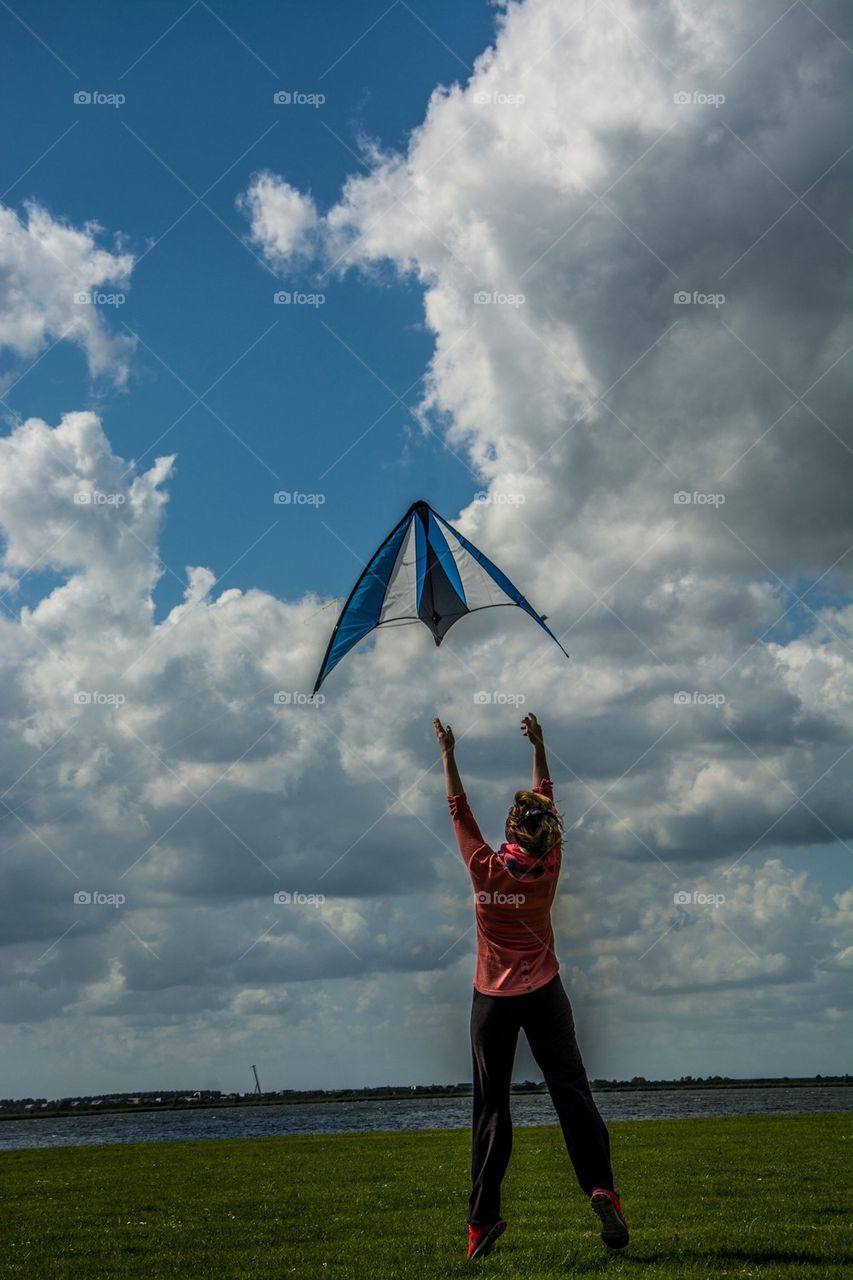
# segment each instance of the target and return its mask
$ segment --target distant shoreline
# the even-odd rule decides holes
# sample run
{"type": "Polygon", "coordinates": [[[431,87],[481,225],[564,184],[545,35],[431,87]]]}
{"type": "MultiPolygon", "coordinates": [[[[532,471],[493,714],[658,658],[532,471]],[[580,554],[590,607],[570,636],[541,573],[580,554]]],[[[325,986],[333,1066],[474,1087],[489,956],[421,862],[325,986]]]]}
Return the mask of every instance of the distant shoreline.
{"type": "MultiPolygon", "coordinates": [[[[397,1101],[471,1097],[471,1086],[419,1086],[357,1090],[295,1091],[286,1093],[252,1094],[235,1097],[198,1096],[194,1098],[183,1096],[158,1103],[148,1097],[136,1103],[130,1101],[99,1105],[82,1105],[58,1107],[0,1108],[0,1121],[40,1119],[198,1110],[317,1103],[367,1102],[378,1103],[397,1101]]],[[[591,1081],[593,1092],[715,1091],[755,1089],[853,1087],[853,1077],[844,1077],[654,1081],[591,1081]]],[[[523,1084],[512,1086],[512,1093],[517,1096],[546,1094],[546,1085],[523,1084]]],[[[74,1100],[84,1104],[86,1099],[74,1100]]]]}

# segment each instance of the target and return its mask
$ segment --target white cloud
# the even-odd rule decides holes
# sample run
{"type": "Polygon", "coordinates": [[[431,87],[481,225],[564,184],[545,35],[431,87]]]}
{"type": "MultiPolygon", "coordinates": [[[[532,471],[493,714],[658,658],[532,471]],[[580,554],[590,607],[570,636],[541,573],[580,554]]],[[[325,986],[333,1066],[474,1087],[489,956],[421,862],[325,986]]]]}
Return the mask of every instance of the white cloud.
{"type": "Polygon", "coordinates": [[[61,339],[77,343],[85,353],[91,375],[108,375],[118,384],[125,382],[134,339],[118,331],[114,318],[119,299],[129,287],[134,258],[126,251],[111,252],[96,243],[103,229],[91,221],[79,229],[55,217],[34,200],[25,204],[25,222],[12,209],[0,206],[0,348],[7,348],[20,358],[30,360],[41,354],[49,345],[61,339]]]}
{"type": "Polygon", "coordinates": [[[270,258],[282,265],[302,255],[307,256],[313,251],[318,219],[316,207],[312,198],[304,195],[288,183],[273,174],[267,172],[257,175],[246,197],[238,203],[250,219],[252,238],[261,245],[270,258]]]}

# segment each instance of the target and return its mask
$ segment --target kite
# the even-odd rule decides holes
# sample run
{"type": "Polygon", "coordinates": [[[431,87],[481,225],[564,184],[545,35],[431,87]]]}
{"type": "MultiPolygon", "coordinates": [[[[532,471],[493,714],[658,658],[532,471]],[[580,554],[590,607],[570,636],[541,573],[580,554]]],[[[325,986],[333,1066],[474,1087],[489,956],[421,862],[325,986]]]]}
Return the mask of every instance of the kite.
{"type": "Polygon", "coordinates": [[[429,628],[437,646],[458,619],[484,608],[513,605],[525,610],[569,656],[541,617],[505,575],[486,556],[421,499],[413,504],[367,563],[345,604],[333,631],[312,693],[316,694],[324,680],[345,655],[370,632],[378,627],[422,622],[429,628]]]}

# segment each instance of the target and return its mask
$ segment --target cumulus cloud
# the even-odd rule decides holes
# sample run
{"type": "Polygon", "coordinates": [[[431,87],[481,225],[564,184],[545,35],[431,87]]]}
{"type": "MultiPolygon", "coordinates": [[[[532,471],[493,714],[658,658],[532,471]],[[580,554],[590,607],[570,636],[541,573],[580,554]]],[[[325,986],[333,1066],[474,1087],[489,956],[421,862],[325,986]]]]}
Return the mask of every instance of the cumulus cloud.
{"type": "Polygon", "coordinates": [[[75,343],[84,351],[91,375],[107,375],[120,384],[126,380],[133,341],[129,336],[116,332],[105,316],[111,310],[106,300],[115,298],[128,288],[134,257],[119,247],[113,252],[97,244],[103,229],[92,221],[77,228],[50,213],[36,201],[28,201],[23,219],[12,209],[0,205],[0,346],[22,359],[31,360],[61,338],[75,343]]]}
{"type": "MultiPolygon", "coordinates": [[[[621,569],[624,532],[644,529],[656,552],[648,566],[759,570],[762,560],[802,575],[822,573],[839,553],[839,530],[851,530],[844,478],[850,455],[842,407],[851,331],[845,231],[849,216],[845,48],[801,6],[768,33],[776,14],[770,5],[553,4],[535,0],[507,8],[496,45],[481,56],[469,84],[437,90],[405,153],[376,156],[372,172],[351,178],[320,224],[324,267],[369,269],[383,259],[425,283],[425,314],[436,343],[423,409],[444,417],[451,443],[469,446],[479,474],[498,488],[526,492],[525,518],[572,570],[613,553],[621,569]],[[672,511],[674,491],[723,492],[728,530],[696,509],[672,511]],[[565,513],[556,538],[545,516],[560,495],[565,513]],[[723,304],[693,302],[693,294],[726,298],[723,304]]],[[[291,216],[276,217],[280,183],[263,174],[250,189],[255,239],[273,259],[290,240],[291,216]]],[[[504,512],[480,510],[470,525],[495,530],[507,523],[504,512]]],[[[570,604],[584,595],[575,581],[570,604]]],[[[837,569],[850,582],[849,561],[837,569]]]]}
{"type": "Polygon", "coordinates": [[[238,203],[250,219],[252,239],[264,248],[265,253],[280,266],[302,256],[308,256],[314,251],[319,220],[314,200],[274,174],[262,173],[256,177],[251,188],[238,203]]]}
{"type": "MultiPolygon", "coordinates": [[[[187,565],[185,599],[157,624],[150,596],[163,569],[157,554],[173,457],[139,473],[114,454],[95,415],[71,412],[56,426],[32,419],[0,443],[0,509],[8,580],[39,560],[63,581],[18,618],[2,615],[6,867],[5,920],[12,972],[2,1016],[32,1019],[39,1044],[63,1013],[91,1029],[87,1042],[115,1069],[118,1026],[152,1083],[196,1053],[221,1070],[246,1043],[275,1055],[286,1018],[289,1044],[325,1083],[467,1075],[464,1008],[471,969],[470,903],[436,775],[430,715],[450,714],[458,733],[464,777],[488,837],[498,840],[507,796],[526,769],[512,703],[474,701],[483,688],[542,711],[569,835],[557,941],[595,1074],[840,1070],[837,1029],[851,949],[849,892],[830,892],[794,862],[853,836],[853,804],[843,784],[851,729],[850,434],[842,403],[850,357],[846,50],[802,5],[777,22],[769,4],[523,3],[501,11],[497,36],[467,84],[438,89],[402,154],[371,147],[368,174],[348,178],[337,203],[323,212],[283,174],[261,173],[241,198],[252,238],[278,271],[362,271],[387,269],[419,279],[435,348],[419,413],[470,467],[472,486],[484,493],[456,521],[521,583],[574,656],[571,665],[519,615],[470,617],[434,652],[420,628],[394,630],[352,654],[333,676],[321,709],[273,695],[310,689],[330,622],[314,597],[284,602],[258,590],[219,590],[213,569],[187,565]],[[125,894],[123,906],[73,903],[77,890],[125,894]],[[122,695],[123,701],[74,701],[78,692],[122,695]],[[275,902],[281,891],[316,900],[275,902]]],[[[820,16],[843,37],[850,26],[844,9],[829,4],[820,16]]]]}

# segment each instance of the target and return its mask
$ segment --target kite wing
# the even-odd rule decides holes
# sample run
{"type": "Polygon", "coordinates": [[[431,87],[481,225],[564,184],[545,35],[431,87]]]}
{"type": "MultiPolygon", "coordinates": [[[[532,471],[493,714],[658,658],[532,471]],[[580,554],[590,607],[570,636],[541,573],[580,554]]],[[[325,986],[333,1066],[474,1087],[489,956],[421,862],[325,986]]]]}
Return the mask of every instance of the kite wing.
{"type": "Polygon", "coordinates": [[[540,615],[501,571],[423,500],[413,504],[367,563],[344,606],[331,637],[314,688],[314,693],[346,653],[376,627],[423,621],[439,645],[453,624],[466,614],[489,607],[516,605],[529,614],[566,653],[540,615]]]}

